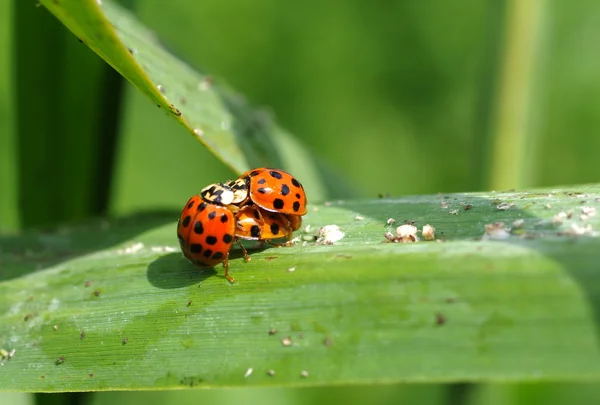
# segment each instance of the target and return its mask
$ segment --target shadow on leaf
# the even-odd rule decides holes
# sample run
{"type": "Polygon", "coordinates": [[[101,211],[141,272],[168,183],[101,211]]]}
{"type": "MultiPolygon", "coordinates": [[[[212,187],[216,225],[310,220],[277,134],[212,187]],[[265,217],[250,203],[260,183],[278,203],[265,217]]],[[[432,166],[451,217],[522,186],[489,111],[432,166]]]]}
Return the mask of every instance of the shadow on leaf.
{"type": "Polygon", "coordinates": [[[99,251],[118,246],[150,230],[169,224],[175,224],[178,216],[178,212],[164,211],[143,212],[126,216],[113,218],[97,218],[47,229],[33,229],[16,236],[0,236],[0,281],[8,280],[46,269],[60,263],[99,251]]]}
{"type": "Polygon", "coordinates": [[[195,266],[184,257],[181,252],[175,252],[164,255],[158,258],[149,264],[147,270],[147,279],[153,286],[163,289],[172,289],[181,288],[200,283],[207,278],[216,275],[217,271],[213,268],[207,269],[202,269],[195,266]]]}
{"type": "MultiPolygon", "coordinates": [[[[174,289],[181,288],[200,283],[209,277],[216,276],[225,279],[224,272],[221,264],[211,268],[200,268],[194,265],[185,258],[181,252],[173,252],[160,257],[149,264],[147,270],[147,280],[155,287],[163,289],[174,289]]],[[[243,255],[241,249],[235,249],[230,252],[230,268],[240,263],[244,264],[243,255]]],[[[252,249],[249,253],[254,252],[261,249],[252,249]]]]}

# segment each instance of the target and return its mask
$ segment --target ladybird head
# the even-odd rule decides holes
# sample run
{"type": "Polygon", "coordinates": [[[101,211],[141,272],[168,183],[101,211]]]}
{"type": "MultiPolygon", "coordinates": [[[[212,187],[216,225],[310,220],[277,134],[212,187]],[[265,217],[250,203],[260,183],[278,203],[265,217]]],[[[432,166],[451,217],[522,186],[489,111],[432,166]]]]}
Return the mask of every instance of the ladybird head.
{"type": "Polygon", "coordinates": [[[249,189],[247,180],[242,178],[237,178],[239,179],[229,181],[225,183],[225,187],[229,188],[233,193],[232,204],[239,205],[247,200],[248,196],[248,191],[249,189]]]}
{"type": "Polygon", "coordinates": [[[229,205],[233,202],[235,197],[234,192],[227,184],[219,183],[209,185],[201,190],[200,194],[205,201],[215,204],[222,205],[229,205]]]}

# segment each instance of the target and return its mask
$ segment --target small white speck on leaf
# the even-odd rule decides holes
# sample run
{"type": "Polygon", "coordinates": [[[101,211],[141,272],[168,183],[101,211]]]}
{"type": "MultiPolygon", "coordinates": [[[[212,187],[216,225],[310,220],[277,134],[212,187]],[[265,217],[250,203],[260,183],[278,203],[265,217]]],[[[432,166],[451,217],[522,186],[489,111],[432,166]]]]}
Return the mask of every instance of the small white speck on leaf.
{"type": "Polygon", "coordinates": [[[346,234],[336,225],[327,225],[320,228],[315,236],[317,237],[316,244],[325,245],[332,245],[336,242],[342,239],[346,234]]]}
{"type": "Polygon", "coordinates": [[[525,222],[524,219],[518,219],[514,221],[513,220],[512,226],[515,228],[520,228],[524,223],[525,222]]]}
{"type": "Polygon", "coordinates": [[[516,204],[511,203],[503,202],[496,206],[496,210],[502,211],[506,211],[513,207],[516,204]]]}
{"type": "Polygon", "coordinates": [[[144,244],[140,242],[137,242],[123,249],[120,249],[116,252],[119,254],[133,254],[138,252],[144,248],[144,244]]]}
{"type": "Polygon", "coordinates": [[[492,224],[485,224],[485,232],[482,239],[485,240],[501,240],[509,238],[510,234],[510,229],[505,227],[504,222],[497,222],[492,224]]]}
{"type": "Polygon", "coordinates": [[[568,215],[566,212],[562,211],[553,216],[551,223],[555,225],[559,225],[563,223],[568,217],[568,215]]]}
{"type": "Polygon", "coordinates": [[[422,231],[422,235],[425,240],[430,241],[434,240],[435,238],[435,229],[432,225],[427,224],[423,226],[422,231]]]}

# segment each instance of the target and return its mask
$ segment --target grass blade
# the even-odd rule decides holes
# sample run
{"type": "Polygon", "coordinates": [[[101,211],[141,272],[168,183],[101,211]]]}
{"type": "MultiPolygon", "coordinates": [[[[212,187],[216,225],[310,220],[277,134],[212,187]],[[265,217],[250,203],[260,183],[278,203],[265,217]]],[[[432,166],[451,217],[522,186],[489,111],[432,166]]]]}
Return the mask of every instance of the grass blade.
{"type": "Polygon", "coordinates": [[[14,2],[15,69],[13,73],[15,86],[14,98],[15,140],[13,159],[18,160],[17,168],[19,213],[23,227],[44,226],[106,213],[111,163],[115,134],[115,112],[118,107],[120,77],[70,34],[44,9],[27,2],[14,2]],[[39,61],[44,61],[42,69],[39,61]]]}
{"type": "Polygon", "coordinates": [[[16,152],[17,136],[15,130],[14,116],[8,106],[11,105],[13,92],[12,79],[13,70],[10,57],[12,50],[12,27],[13,21],[12,17],[13,2],[7,1],[0,4],[0,48],[2,53],[0,59],[0,162],[0,189],[3,193],[0,203],[0,234],[17,230],[19,225],[17,177],[18,178],[16,152]]]}
{"type": "Polygon", "coordinates": [[[539,0],[524,2],[513,0],[506,2],[507,10],[503,59],[499,74],[496,104],[493,111],[490,157],[490,177],[486,188],[502,190],[527,187],[531,183],[534,154],[534,144],[535,130],[534,126],[535,106],[534,102],[536,63],[540,53],[545,2],[539,0]]]}
{"type": "Polygon", "coordinates": [[[176,213],[92,224],[51,234],[28,234],[18,239],[3,239],[1,294],[0,343],[8,351],[16,348],[16,354],[0,368],[2,389],[37,391],[96,390],[241,386],[416,382],[597,380],[600,376],[600,351],[598,343],[600,296],[597,268],[600,240],[594,230],[600,222],[590,207],[600,206],[599,186],[584,186],[566,189],[507,193],[486,193],[339,202],[316,207],[304,219],[314,229],[327,224],[338,224],[347,235],[331,246],[300,243],[292,248],[254,249],[250,263],[244,263],[237,249],[230,268],[238,283],[229,286],[220,270],[200,272],[182,258],[174,238],[176,213]],[[409,244],[383,243],[388,218],[433,224],[444,243],[424,242],[409,244]],[[504,240],[481,240],[485,225],[500,221],[514,229],[504,240]]]}
{"type": "Polygon", "coordinates": [[[315,162],[298,141],[294,145],[296,149],[281,150],[287,135],[273,121],[267,113],[251,109],[242,96],[233,92],[224,82],[213,77],[196,71],[167,51],[159,42],[153,33],[139,23],[131,13],[111,1],[98,2],[91,0],[68,0],[57,2],[42,0],[44,5],[79,38],[161,108],[166,111],[234,171],[240,173],[250,168],[259,166],[286,167],[281,154],[294,151],[303,156],[295,165],[302,165],[302,177],[305,185],[315,200],[323,200],[327,194],[315,162]]]}

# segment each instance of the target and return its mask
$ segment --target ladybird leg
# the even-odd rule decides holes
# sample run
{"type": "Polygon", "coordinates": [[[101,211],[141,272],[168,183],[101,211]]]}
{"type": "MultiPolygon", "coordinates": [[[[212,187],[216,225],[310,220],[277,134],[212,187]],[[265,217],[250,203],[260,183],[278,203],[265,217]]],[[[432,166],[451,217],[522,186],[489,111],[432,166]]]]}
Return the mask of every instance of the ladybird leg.
{"type": "Polygon", "coordinates": [[[242,244],[239,239],[240,238],[236,238],[236,241],[239,245],[243,253],[245,261],[247,262],[251,260],[251,259],[248,254],[246,249],[242,244]]]}
{"type": "Polygon", "coordinates": [[[281,217],[284,221],[285,226],[284,227],[284,231],[286,232],[287,236],[287,241],[282,243],[274,243],[269,240],[267,240],[268,243],[275,247],[289,247],[294,245],[292,241],[293,231],[291,222],[286,215],[281,215],[281,217]]]}
{"type": "Polygon", "coordinates": [[[290,224],[291,230],[292,231],[299,230],[302,225],[302,216],[292,215],[287,214],[289,215],[285,215],[290,224]]]}
{"type": "Polygon", "coordinates": [[[233,284],[234,282],[235,284],[235,279],[231,276],[229,274],[229,253],[228,252],[223,263],[223,264],[225,271],[225,276],[228,281],[233,284]]]}
{"type": "Polygon", "coordinates": [[[257,218],[258,222],[259,220],[261,224],[264,224],[264,219],[262,215],[262,213],[260,209],[259,208],[256,212],[258,213],[259,218],[257,218]]]}
{"type": "Polygon", "coordinates": [[[287,232],[287,236],[288,234],[287,240],[284,244],[284,246],[293,246],[292,238],[293,234],[293,228],[291,222],[287,216],[284,216],[286,223],[285,231],[287,232]]]}

